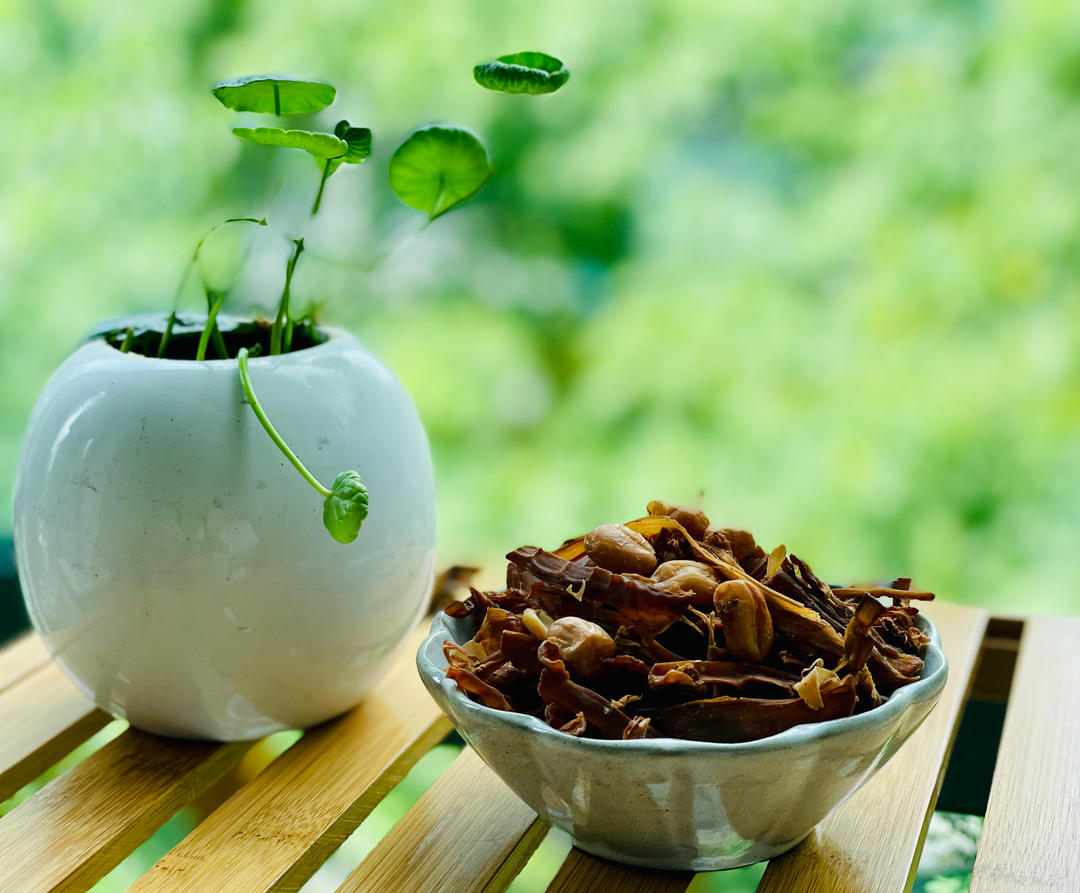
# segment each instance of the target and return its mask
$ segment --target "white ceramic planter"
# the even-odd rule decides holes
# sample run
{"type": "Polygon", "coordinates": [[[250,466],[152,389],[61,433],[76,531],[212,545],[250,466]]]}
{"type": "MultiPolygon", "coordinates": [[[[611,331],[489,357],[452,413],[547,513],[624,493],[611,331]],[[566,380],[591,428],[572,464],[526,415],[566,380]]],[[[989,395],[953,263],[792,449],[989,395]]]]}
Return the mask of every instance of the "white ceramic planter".
{"type": "Polygon", "coordinates": [[[433,572],[435,517],[431,459],[422,426],[404,388],[383,365],[347,334],[330,330],[327,343],[286,355],[250,361],[252,384],[271,420],[312,472],[328,486],[342,469],[356,468],[370,493],[370,514],[354,544],[334,542],[321,523],[322,500],[285,460],[244,402],[236,362],[160,360],[120,352],[99,339],[82,345],[53,375],[33,411],[19,461],[15,499],[15,540],[20,578],[32,620],[61,666],[98,705],[147,731],[182,737],[241,739],[318,723],[355,705],[379,676],[426,604],[433,572]]]}

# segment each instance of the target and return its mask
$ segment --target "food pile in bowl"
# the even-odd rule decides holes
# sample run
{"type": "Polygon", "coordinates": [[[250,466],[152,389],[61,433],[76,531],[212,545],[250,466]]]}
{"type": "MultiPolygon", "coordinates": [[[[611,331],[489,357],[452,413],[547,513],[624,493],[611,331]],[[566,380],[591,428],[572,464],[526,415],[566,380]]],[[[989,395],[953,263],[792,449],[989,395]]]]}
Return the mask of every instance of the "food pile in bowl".
{"type": "Polygon", "coordinates": [[[898,689],[919,680],[928,638],[913,601],[933,599],[933,594],[913,590],[907,577],[882,585],[829,586],[820,580],[806,563],[780,546],[767,553],[746,530],[713,527],[703,513],[650,502],[647,516],[622,524],[605,524],[551,552],[529,545],[510,552],[506,590],[472,593],[445,610],[452,619],[472,621],[475,636],[461,643],[445,640],[446,674],[471,700],[494,709],[531,715],[568,736],[611,739],[678,738],[712,742],[745,742],[767,737],[798,725],[821,722],[873,710],[898,689]]]}

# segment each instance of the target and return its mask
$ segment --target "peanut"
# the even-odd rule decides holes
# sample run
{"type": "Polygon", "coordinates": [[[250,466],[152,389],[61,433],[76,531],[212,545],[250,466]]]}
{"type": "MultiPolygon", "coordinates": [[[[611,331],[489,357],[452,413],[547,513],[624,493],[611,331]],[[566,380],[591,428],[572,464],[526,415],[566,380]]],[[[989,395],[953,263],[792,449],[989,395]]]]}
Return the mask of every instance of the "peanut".
{"type": "Polygon", "coordinates": [[[598,625],[582,618],[569,616],[556,620],[548,627],[548,640],[554,641],[564,662],[573,670],[584,678],[591,678],[599,672],[603,660],[615,656],[615,643],[609,634],[598,625]]]}
{"type": "Polygon", "coordinates": [[[713,597],[715,612],[722,620],[726,650],[735,658],[756,663],[764,659],[773,643],[773,629],[771,616],[764,597],[758,589],[746,581],[733,580],[721,583],[715,588],[713,597]]]}
{"type": "Polygon", "coordinates": [[[671,560],[658,565],[652,576],[659,584],[659,588],[670,592],[678,590],[693,592],[695,596],[694,604],[713,605],[713,593],[719,581],[710,567],[702,562],[687,560],[671,560]]]}
{"type": "Polygon", "coordinates": [[[604,524],[590,531],[584,538],[585,550],[589,557],[598,566],[614,573],[637,573],[647,576],[653,572],[657,563],[656,554],[649,542],[640,534],[621,524],[604,524]]]}

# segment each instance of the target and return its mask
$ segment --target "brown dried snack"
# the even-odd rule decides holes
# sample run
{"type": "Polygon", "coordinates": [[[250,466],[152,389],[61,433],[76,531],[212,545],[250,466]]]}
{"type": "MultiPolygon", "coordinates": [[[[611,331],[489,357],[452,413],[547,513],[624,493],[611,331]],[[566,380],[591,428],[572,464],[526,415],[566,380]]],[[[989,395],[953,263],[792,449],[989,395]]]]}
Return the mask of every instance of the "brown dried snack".
{"type": "Polygon", "coordinates": [[[600,527],[566,542],[555,552],[525,546],[510,553],[505,591],[471,593],[466,600],[446,607],[450,617],[471,621],[474,637],[461,645],[446,642],[447,673],[468,697],[492,708],[530,713],[564,734],[618,739],[669,736],[709,741],[746,741],[774,734],[796,725],[836,718],[877,707],[892,691],[919,678],[927,635],[914,623],[919,611],[910,602],[934,597],[911,589],[911,580],[900,577],[890,583],[829,587],[803,561],[780,546],[767,553],[746,530],[710,527],[706,515],[653,501],[645,518],[600,527]]]}
{"type": "Polygon", "coordinates": [[[605,524],[594,529],[584,536],[584,547],[590,559],[598,566],[614,573],[630,573],[648,575],[655,569],[657,562],[656,554],[652,546],[642,535],[622,524],[605,524]]]}

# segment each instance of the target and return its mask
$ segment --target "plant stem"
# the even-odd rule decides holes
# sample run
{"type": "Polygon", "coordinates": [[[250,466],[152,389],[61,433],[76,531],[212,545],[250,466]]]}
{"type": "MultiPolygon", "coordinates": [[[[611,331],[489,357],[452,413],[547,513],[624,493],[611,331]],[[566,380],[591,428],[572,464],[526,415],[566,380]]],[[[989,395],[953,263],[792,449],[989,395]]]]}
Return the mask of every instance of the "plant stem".
{"type": "Polygon", "coordinates": [[[297,261],[304,249],[304,239],[294,240],[295,250],[287,265],[285,282],[276,317],[271,330],[270,345],[270,355],[276,355],[281,353],[282,337],[284,325],[288,318],[289,310],[289,302],[291,282],[297,261]]]}
{"type": "Polygon", "coordinates": [[[207,321],[199,341],[196,356],[196,362],[204,361],[211,333],[216,327],[216,318],[225,299],[226,292],[222,291],[219,295],[210,310],[207,321]]]}
{"type": "Polygon", "coordinates": [[[273,91],[275,110],[275,115],[280,116],[281,114],[280,98],[279,85],[275,82],[273,85],[273,91]]]}
{"type": "Polygon", "coordinates": [[[161,336],[158,347],[156,358],[163,358],[168,344],[171,337],[176,318],[176,310],[172,310],[168,319],[166,327],[161,336]]]}
{"type": "Polygon", "coordinates": [[[126,330],[124,339],[120,349],[122,353],[128,353],[131,349],[133,338],[133,328],[129,326],[126,330]]]}
{"type": "Polygon", "coordinates": [[[283,339],[283,352],[287,353],[291,351],[295,323],[293,319],[289,318],[286,322],[283,339]]]}
{"type": "Polygon", "coordinates": [[[267,417],[258,400],[251,384],[247,366],[249,351],[245,348],[241,348],[238,354],[239,371],[244,392],[248,402],[263,428],[282,453],[313,488],[325,498],[331,496],[331,491],[322,485],[307,469],[299,459],[286,444],[267,417]]]}
{"type": "MultiPolygon", "coordinates": [[[[208,321],[211,325],[211,336],[217,353],[220,359],[228,359],[228,352],[222,335],[217,325],[216,320],[217,313],[214,311],[212,320],[209,315],[213,310],[215,299],[213,291],[207,288],[205,290],[207,301],[208,321]]],[[[225,295],[224,291],[219,299],[223,302],[225,295]]]]}
{"type": "Polygon", "coordinates": [[[325,184],[330,172],[331,159],[326,159],[318,189],[311,212],[312,218],[316,215],[320,207],[325,184]]]}

